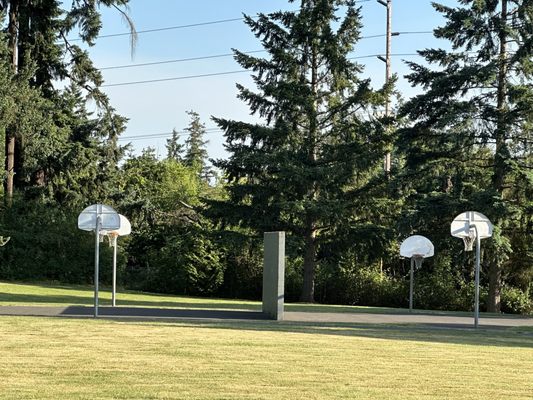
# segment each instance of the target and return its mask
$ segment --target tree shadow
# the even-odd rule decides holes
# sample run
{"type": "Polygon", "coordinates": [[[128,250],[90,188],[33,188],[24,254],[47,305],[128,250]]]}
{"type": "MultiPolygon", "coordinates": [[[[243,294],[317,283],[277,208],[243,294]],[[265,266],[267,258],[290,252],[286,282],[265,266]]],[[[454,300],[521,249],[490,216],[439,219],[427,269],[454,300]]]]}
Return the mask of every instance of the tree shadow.
{"type": "MultiPolygon", "coordinates": [[[[474,329],[471,324],[450,323],[418,324],[413,323],[399,324],[378,324],[343,322],[321,322],[275,321],[269,320],[263,313],[254,311],[165,309],[130,307],[99,307],[99,316],[117,321],[125,322],[124,317],[128,317],[128,322],[140,321],[159,326],[167,324],[171,326],[187,326],[202,327],[208,329],[224,329],[280,332],[353,337],[365,337],[379,339],[455,344],[463,344],[481,346],[514,347],[533,348],[533,327],[521,327],[487,326],[474,329]]],[[[93,315],[93,307],[72,306],[67,308],[62,312],[63,316],[93,315]]]]}
{"type": "Polygon", "coordinates": [[[222,329],[279,332],[350,337],[361,337],[388,340],[411,341],[461,345],[531,348],[533,348],[533,327],[486,327],[475,329],[471,326],[463,325],[417,324],[367,324],[345,323],[323,323],[280,321],[199,321],[179,321],[143,322],[156,325],[167,324],[171,326],[181,326],[200,327],[208,329],[222,329]]]}
{"type": "MultiPolygon", "coordinates": [[[[175,301],[139,300],[121,299],[119,296],[116,303],[121,306],[142,307],[161,307],[187,309],[221,309],[238,310],[261,311],[261,303],[256,304],[236,303],[229,300],[226,302],[222,299],[215,302],[193,302],[175,301]]],[[[83,295],[49,295],[0,293],[0,301],[4,302],[23,303],[51,304],[80,305],[92,305],[94,301],[92,297],[88,297],[83,295]]],[[[102,306],[111,305],[111,299],[99,297],[99,302],[102,306]]]]}
{"type": "MultiPolygon", "coordinates": [[[[191,319],[214,320],[267,320],[266,315],[261,312],[256,311],[236,310],[228,310],[214,309],[210,310],[194,309],[156,308],[128,307],[99,307],[98,312],[99,316],[116,318],[125,317],[140,318],[138,319],[148,318],[152,320],[155,318],[191,319]]],[[[60,312],[60,316],[92,316],[94,312],[94,307],[78,306],[68,306],[60,312]]]]}
{"type": "MultiPolygon", "coordinates": [[[[426,342],[483,346],[514,347],[533,348],[533,327],[482,326],[475,330],[471,324],[453,323],[436,323],[432,324],[416,323],[392,324],[380,323],[290,321],[269,321],[264,314],[256,310],[223,310],[220,305],[215,309],[212,303],[209,309],[137,307],[119,307],[99,306],[99,317],[122,323],[141,322],[158,326],[164,325],[175,326],[191,326],[209,329],[223,329],[280,332],[351,337],[365,337],[378,339],[426,342]]],[[[51,301],[49,296],[21,295],[26,299],[31,298],[34,303],[42,302],[44,306],[6,306],[0,307],[1,314],[6,315],[51,316],[71,317],[75,318],[92,316],[94,312],[93,307],[78,305],[59,307],[45,307],[44,304],[51,301]]],[[[80,300],[74,296],[62,296],[65,303],[73,298],[80,300]]],[[[174,308],[178,303],[172,303],[174,308]]],[[[201,303],[195,306],[202,307],[201,303]]]]}

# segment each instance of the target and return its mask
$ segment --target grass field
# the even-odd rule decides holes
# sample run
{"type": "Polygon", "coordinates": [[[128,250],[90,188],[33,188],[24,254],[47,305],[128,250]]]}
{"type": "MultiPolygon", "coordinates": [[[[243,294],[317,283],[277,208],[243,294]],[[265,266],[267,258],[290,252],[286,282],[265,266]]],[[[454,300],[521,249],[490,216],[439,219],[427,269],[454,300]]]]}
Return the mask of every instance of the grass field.
{"type": "MultiPolygon", "coordinates": [[[[48,284],[17,284],[9,282],[0,282],[0,306],[13,305],[93,305],[94,290],[92,286],[67,286],[48,284]]],[[[170,296],[148,293],[131,292],[119,290],[117,294],[117,305],[128,306],[194,309],[211,309],[240,310],[261,311],[261,303],[254,301],[202,298],[179,296],[170,296]]],[[[380,307],[370,307],[331,305],[304,304],[296,303],[292,304],[285,304],[285,311],[353,313],[405,313],[409,310],[380,307]]],[[[111,292],[109,288],[101,288],[99,294],[99,304],[103,306],[111,305],[111,292]]],[[[449,312],[429,310],[414,310],[415,313],[446,315],[466,315],[471,316],[472,312],[449,312]]],[[[483,313],[483,317],[498,316],[494,314],[483,313]]]]}
{"type": "MultiPolygon", "coordinates": [[[[416,326],[330,324],[257,321],[226,322],[136,322],[119,320],[21,317],[0,317],[0,399],[326,399],[533,399],[533,329],[517,328],[491,330],[453,329],[429,329],[416,326]]],[[[1,284],[0,289],[0,304],[45,304],[48,296],[50,303],[63,304],[76,297],[78,304],[90,304],[92,297],[87,287],[74,289],[44,286],[1,284]],[[33,286],[35,293],[27,293],[33,286]]],[[[257,303],[223,301],[130,294],[122,300],[129,299],[131,305],[154,305],[156,297],[167,303],[219,308],[258,307],[257,303]]]]}

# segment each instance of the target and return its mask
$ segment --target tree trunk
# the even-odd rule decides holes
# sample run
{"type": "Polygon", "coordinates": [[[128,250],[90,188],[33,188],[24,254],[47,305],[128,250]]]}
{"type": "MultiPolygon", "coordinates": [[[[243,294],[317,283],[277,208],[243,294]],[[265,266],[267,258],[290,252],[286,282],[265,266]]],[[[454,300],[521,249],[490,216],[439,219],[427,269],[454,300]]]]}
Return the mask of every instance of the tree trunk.
{"type": "Polygon", "coordinates": [[[315,261],[316,245],[315,239],[316,235],[316,231],[311,228],[306,231],[305,238],[304,265],[303,283],[302,292],[300,300],[303,302],[312,303],[314,302],[314,283],[316,260],[315,261]]]}
{"type": "Polygon", "coordinates": [[[12,202],[13,192],[14,172],[14,164],[15,158],[14,156],[15,152],[15,137],[6,130],[6,203],[11,206],[12,202]]]}
{"type": "MultiPolygon", "coordinates": [[[[316,222],[313,216],[308,214],[305,223],[305,232],[304,267],[303,284],[301,298],[301,302],[314,303],[314,281],[316,262],[316,222]]],[[[313,107],[308,113],[309,127],[308,160],[310,169],[315,167],[317,157],[318,111],[318,51],[315,44],[310,43],[311,55],[310,63],[311,73],[311,89],[314,96],[313,107]]],[[[308,201],[313,204],[316,202],[318,193],[318,182],[314,180],[310,183],[307,195],[308,201]]]]}
{"type": "MultiPolygon", "coordinates": [[[[11,206],[13,195],[13,186],[15,170],[15,132],[9,127],[6,131],[6,138],[5,142],[6,150],[6,158],[5,162],[6,170],[6,181],[5,185],[6,193],[6,203],[11,206]]],[[[12,52],[12,67],[14,72],[18,73],[18,12],[19,14],[18,0],[12,0],[10,4],[9,13],[9,22],[8,26],[9,40],[9,46],[12,52]]]]}
{"type": "Polygon", "coordinates": [[[491,262],[489,266],[489,294],[487,306],[487,311],[494,313],[500,313],[501,311],[500,290],[501,292],[501,269],[497,262],[491,262]]]}
{"type": "MultiPolygon", "coordinates": [[[[507,20],[507,0],[501,0],[501,4],[502,8],[501,13],[502,22],[499,35],[500,46],[499,57],[499,67],[497,97],[497,123],[495,137],[496,147],[492,183],[494,189],[502,199],[507,172],[507,160],[509,156],[509,151],[506,140],[507,134],[507,125],[506,120],[507,106],[506,102],[507,92],[507,77],[508,73],[506,20],[507,20]]],[[[501,265],[494,261],[490,263],[489,274],[488,310],[492,312],[499,312],[500,308],[501,274],[501,265]]],[[[497,224],[502,221],[492,221],[497,224]]]]}

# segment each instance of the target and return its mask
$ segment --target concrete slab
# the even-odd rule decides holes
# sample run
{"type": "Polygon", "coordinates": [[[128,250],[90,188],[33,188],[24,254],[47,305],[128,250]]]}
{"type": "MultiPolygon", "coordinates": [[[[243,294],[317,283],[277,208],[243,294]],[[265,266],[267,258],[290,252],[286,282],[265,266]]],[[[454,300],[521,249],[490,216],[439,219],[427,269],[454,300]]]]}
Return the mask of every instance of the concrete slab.
{"type": "MultiPolygon", "coordinates": [[[[420,314],[381,314],[359,313],[318,313],[296,312],[285,312],[285,321],[304,322],[341,323],[372,324],[413,324],[436,325],[462,327],[473,327],[473,317],[463,316],[451,316],[420,314]]],[[[517,317],[503,317],[480,318],[479,323],[479,327],[520,327],[524,326],[533,327],[533,318],[517,317]]]]}
{"type": "MultiPolygon", "coordinates": [[[[99,316],[105,317],[158,318],[189,319],[223,319],[246,320],[258,320],[267,319],[263,313],[251,311],[225,310],[205,310],[181,309],[130,307],[104,307],[98,307],[99,316]]],[[[0,315],[36,316],[75,317],[93,317],[94,308],[85,306],[48,307],[42,306],[2,306],[0,309],[0,315]]]]}
{"type": "MultiPolygon", "coordinates": [[[[365,324],[365,325],[382,324],[424,325],[428,326],[458,328],[468,328],[473,327],[473,317],[423,314],[382,314],[360,313],[323,313],[301,312],[284,312],[284,321],[293,322],[318,323],[365,324]]],[[[261,312],[241,310],[204,310],[134,307],[106,307],[99,307],[99,315],[104,318],[145,319],[190,319],[213,320],[265,320],[269,317],[261,312]]],[[[93,318],[93,307],[83,306],[68,306],[58,307],[36,306],[0,306],[0,315],[23,316],[70,317],[93,318]]],[[[533,318],[514,316],[503,316],[501,317],[480,318],[480,328],[533,327],[533,318]]]]}

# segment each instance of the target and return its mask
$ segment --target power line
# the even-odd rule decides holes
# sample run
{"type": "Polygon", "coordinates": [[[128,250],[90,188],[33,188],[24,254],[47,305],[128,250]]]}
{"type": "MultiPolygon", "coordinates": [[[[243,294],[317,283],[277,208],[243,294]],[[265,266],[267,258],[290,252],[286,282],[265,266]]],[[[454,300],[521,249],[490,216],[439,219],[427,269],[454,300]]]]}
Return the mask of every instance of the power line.
{"type": "MultiPolygon", "coordinates": [[[[371,55],[359,56],[348,58],[352,60],[354,59],[358,59],[373,58],[382,57],[385,55],[383,54],[373,54],[371,55]]],[[[395,54],[390,54],[390,56],[400,57],[403,56],[420,56],[420,54],[418,53],[393,53],[395,54]]]]}
{"type": "MultiPolygon", "coordinates": [[[[160,28],[149,29],[145,30],[137,31],[136,34],[140,34],[156,32],[172,30],[203,26],[232,22],[245,20],[241,17],[239,18],[235,18],[219,20],[190,24],[173,26],[160,28]]],[[[104,35],[100,35],[96,38],[106,38],[123,36],[127,36],[131,35],[131,32],[125,32],[121,33],[109,34],[104,35]]],[[[72,39],[69,39],[69,41],[78,41],[83,40],[80,38],[76,38],[72,39]]]]}
{"type": "MultiPolygon", "coordinates": [[[[134,85],[141,84],[163,82],[167,81],[182,80],[190,79],[207,77],[228,75],[249,72],[249,70],[244,69],[240,70],[210,73],[204,74],[192,75],[166,78],[145,80],[139,81],[134,81],[124,82],[112,84],[106,84],[100,86],[102,87],[113,87],[134,85]]],[[[372,54],[374,55],[369,55],[354,57],[349,59],[353,59],[374,58],[380,56],[380,54],[372,54]]],[[[391,54],[391,56],[419,56],[419,53],[399,53],[397,54],[391,54]]],[[[115,68],[119,68],[118,66],[115,68]]]]}
{"type": "MultiPolygon", "coordinates": [[[[98,70],[108,70],[115,69],[128,68],[148,66],[164,64],[175,63],[200,60],[220,58],[233,56],[235,53],[226,53],[222,54],[194,57],[162,61],[134,64],[120,65],[116,66],[102,67],[98,70]]],[[[267,50],[257,50],[253,51],[245,52],[245,54],[252,54],[261,52],[265,52],[267,50]]]]}
{"type": "MultiPolygon", "coordinates": [[[[146,134],[130,136],[119,137],[118,140],[142,140],[154,138],[164,138],[169,137],[174,135],[174,131],[172,132],[165,132],[149,134],[146,134]]],[[[213,133],[222,132],[221,128],[207,128],[204,133],[213,133]]],[[[176,136],[181,137],[190,135],[189,131],[183,130],[185,131],[176,132],[176,136]]]]}
{"type": "MultiPolygon", "coordinates": [[[[175,63],[193,61],[229,57],[234,56],[234,53],[225,53],[221,54],[194,57],[178,59],[158,61],[145,63],[131,64],[120,65],[103,67],[97,68],[100,70],[106,70],[139,67],[157,65],[175,63]]],[[[430,31],[416,31],[411,32],[398,32],[398,34],[422,34],[433,33],[430,31]]],[[[386,36],[386,34],[377,34],[379,35],[374,35],[362,37],[359,39],[368,39],[382,37],[386,36]]],[[[255,51],[242,52],[245,54],[253,54],[267,51],[265,50],[253,50],[255,51]]],[[[380,55],[372,55],[360,57],[355,58],[367,58],[380,55]]]]}
{"type": "MultiPolygon", "coordinates": [[[[235,18],[216,20],[190,24],[172,26],[168,27],[148,29],[135,32],[136,34],[140,34],[156,32],[172,30],[203,26],[219,24],[231,22],[242,21],[245,19],[243,17],[239,17],[235,18]]],[[[123,36],[127,36],[131,35],[131,32],[124,32],[112,34],[100,35],[97,37],[98,39],[103,38],[116,37],[123,36]]],[[[372,0],[358,0],[354,3],[364,3],[372,0]]],[[[78,41],[83,40],[80,38],[73,38],[68,41],[78,41]]]]}
{"type": "Polygon", "coordinates": [[[189,79],[206,77],[226,75],[248,72],[248,70],[238,70],[234,71],[220,72],[205,74],[193,75],[176,77],[157,79],[147,80],[141,81],[125,82],[113,84],[109,84],[101,85],[101,87],[111,87],[131,85],[140,84],[169,81],[189,79]]]}
{"type": "Polygon", "coordinates": [[[434,32],[430,30],[431,31],[405,31],[395,32],[400,35],[417,34],[433,34],[434,32]]]}

